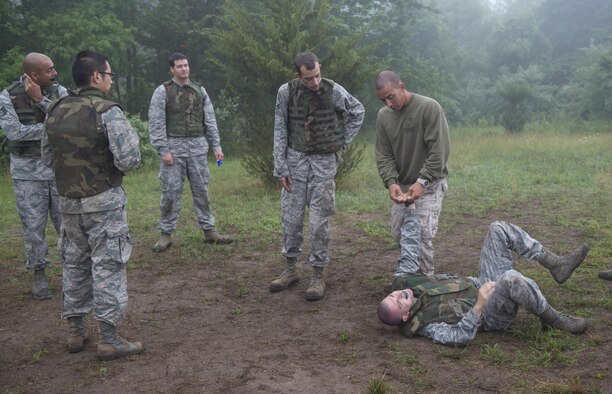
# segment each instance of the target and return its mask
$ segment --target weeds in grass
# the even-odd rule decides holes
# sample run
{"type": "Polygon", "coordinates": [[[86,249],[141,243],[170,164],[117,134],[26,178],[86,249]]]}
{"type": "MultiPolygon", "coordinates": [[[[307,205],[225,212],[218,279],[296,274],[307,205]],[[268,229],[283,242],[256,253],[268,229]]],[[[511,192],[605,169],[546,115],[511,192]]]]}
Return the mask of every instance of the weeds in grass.
{"type": "Polygon", "coordinates": [[[89,371],[91,372],[89,373],[91,377],[95,377],[102,378],[108,376],[108,375],[110,371],[109,367],[105,365],[102,365],[95,369],[89,371]]]}
{"type": "Polygon", "coordinates": [[[480,358],[492,364],[502,364],[508,362],[508,357],[499,344],[495,344],[492,346],[485,344],[481,349],[480,358]]]}
{"type": "Polygon", "coordinates": [[[514,363],[517,366],[524,368],[530,369],[538,367],[550,367],[557,363],[569,365],[574,365],[577,361],[577,355],[569,352],[583,349],[587,346],[576,337],[568,333],[553,329],[543,331],[538,328],[521,329],[515,329],[511,330],[512,335],[516,336],[527,343],[527,349],[519,353],[514,363]]]}
{"type": "Polygon", "coordinates": [[[35,351],[32,356],[33,361],[38,363],[39,362],[40,362],[47,356],[48,352],[47,350],[43,348],[35,351]]]}
{"type": "Polygon", "coordinates": [[[344,344],[348,342],[349,340],[349,335],[347,332],[343,332],[338,335],[337,340],[340,343],[344,344]]]}
{"type": "Polygon", "coordinates": [[[391,388],[388,382],[385,380],[386,374],[384,374],[379,378],[374,378],[369,380],[368,385],[365,392],[367,394],[386,394],[391,392],[391,388]]]}
{"type": "Polygon", "coordinates": [[[443,348],[438,351],[439,353],[442,357],[451,359],[455,360],[459,360],[463,359],[467,355],[466,350],[467,349],[463,349],[460,351],[450,348],[443,348]]]}

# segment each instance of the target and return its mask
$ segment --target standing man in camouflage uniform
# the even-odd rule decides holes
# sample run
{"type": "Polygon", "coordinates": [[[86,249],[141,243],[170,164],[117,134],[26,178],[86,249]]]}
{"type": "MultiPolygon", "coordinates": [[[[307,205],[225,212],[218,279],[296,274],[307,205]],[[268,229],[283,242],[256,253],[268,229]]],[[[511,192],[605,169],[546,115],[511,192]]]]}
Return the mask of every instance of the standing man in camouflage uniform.
{"type": "Polygon", "coordinates": [[[340,161],[339,150],[347,146],[357,134],[363,122],[365,111],[363,105],[338,84],[321,77],[320,65],[315,54],[306,51],[297,55],[295,62],[296,71],[294,80],[282,85],[278,90],[275,109],[274,142],[274,176],[278,177],[281,188],[281,202],[283,237],[282,253],[286,258],[286,267],[280,277],[270,283],[270,292],[282,291],[300,280],[296,265],[303,241],[303,225],[306,206],[310,207],[309,222],[310,246],[311,250],[309,261],[313,269],[313,277],[305,295],[308,300],[318,300],[324,297],[325,285],[322,275],[323,269],[329,264],[328,245],[330,238],[330,217],[335,211],[335,177],[340,161]]]}
{"type": "Polygon", "coordinates": [[[92,310],[99,325],[98,360],[111,360],[118,357],[142,353],[143,345],[139,342],[130,342],[117,335],[116,327],[124,320],[128,304],[126,265],[131,253],[131,247],[126,215],[126,194],[122,186],[124,172],[134,169],[140,162],[139,140],[118,104],[104,99],[112,85],[112,72],[106,56],[92,51],[81,51],[72,63],[72,73],[77,92],[54,103],[49,112],[46,123],[47,133],[42,142],[43,156],[46,163],[54,169],[61,201],[64,264],[63,277],[63,318],[68,318],[69,328],[67,343],[69,352],[82,352],[89,338],[82,318],[92,310]]]}
{"type": "Polygon", "coordinates": [[[548,269],[557,283],[566,281],[587,256],[589,249],[586,244],[569,256],[557,256],[519,227],[510,223],[498,221],[491,224],[481,252],[479,278],[461,278],[451,275],[441,275],[429,276],[418,274],[419,266],[413,262],[399,266],[393,281],[393,291],[379,304],[378,315],[382,322],[389,325],[399,325],[401,333],[407,336],[420,335],[431,339],[435,342],[447,345],[465,345],[475,338],[476,333],[481,326],[488,331],[505,331],[514,319],[520,306],[539,317],[544,325],[575,334],[587,331],[588,321],[582,318],[565,315],[554,309],[547,301],[535,282],[513,269],[512,250],[525,258],[535,260],[548,269]]]}
{"type": "Polygon", "coordinates": [[[52,294],[48,286],[45,270],[51,263],[47,258],[48,245],[45,239],[45,232],[49,215],[58,235],[60,231],[61,219],[59,209],[59,198],[53,173],[42,161],[40,151],[40,141],[44,133],[44,121],[47,110],[52,101],[67,94],[67,90],[55,81],[57,74],[51,59],[44,54],[30,53],[24,58],[23,65],[24,75],[0,94],[0,126],[5,132],[10,153],[10,173],[13,180],[16,205],[23,227],[26,262],[26,269],[34,271],[33,295],[37,299],[51,298],[52,294]]]}
{"type": "Polygon", "coordinates": [[[376,158],[378,171],[393,203],[391,213],[391,233],[400,247],[400,260],[410,260],[419,259],[420,272],[426,275],[434,275],[433,242],[437,230],[442,201],[447,188],[447,163],[450,151],[450,141],[448,125],[442,107],[434,99],[409,92],[394,71],[384,71],[378,74],[375,84],[377,97],[386,105],[378,111],[376,127],[376,158]],[[417,216],[420,220],[416,222],[406,219],[411,216],[417,216]],[[405,223],[417,223],[410,227],[405,223]]]}
{"type": "Polygon", "coordinates": [[[221,146],[213,105],[204,87],[189,79],[190,71],[187,57],[180,53],[173,53],[169,59],[170,70],[173,75],[172,79],[163,83],[154,92],[149,107],[149,130],[151,142],[161,157],[159,176],[162,190],[160,205],[160,238],[153,248],[153,252],[161,252],[172,246],[171,235],[176,229],[180,210],[180,203],[185,177],[189,180],[192,193],[194,211],[205,236],[204,243],[230,244],[234,240],[219,235],[215,227],[215,219],[211,211],[208,190],[210,174],[207,161],[208,144],[205,134],[209,137],[216,160],[222,160],[224,156],[221,146]]]}

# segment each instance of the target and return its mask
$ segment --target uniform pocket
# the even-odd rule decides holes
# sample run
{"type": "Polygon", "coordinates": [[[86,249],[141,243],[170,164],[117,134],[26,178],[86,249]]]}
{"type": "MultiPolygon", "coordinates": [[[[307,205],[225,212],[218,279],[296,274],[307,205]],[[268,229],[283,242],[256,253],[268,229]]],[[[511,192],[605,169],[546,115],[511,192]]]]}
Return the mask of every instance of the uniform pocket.
{"type": "Polygon", "coordinates": [[[107,229],[106,233],[107,239],[107,252],[111,260],[121,264],[127,264],[131,254],[132,248],[130,241],[128,226],[117,229],[107,229]]]}

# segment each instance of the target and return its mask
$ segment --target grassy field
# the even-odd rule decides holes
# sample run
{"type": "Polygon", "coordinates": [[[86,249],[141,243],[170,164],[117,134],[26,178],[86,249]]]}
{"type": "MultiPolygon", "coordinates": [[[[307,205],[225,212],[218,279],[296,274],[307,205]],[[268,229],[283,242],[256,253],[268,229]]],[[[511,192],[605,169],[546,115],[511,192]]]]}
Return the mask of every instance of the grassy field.
{"type": "MultiPolygon", "coordinates": [[[[528,230],[554,243],[546,245],[559,252],[568,252],[584,240],[592,246],[589,258],[577,271],[574,280],[559,289],[543,269],[527,267],[524,272],[537,281],[559,306],[572,308],[576,314],[598,320],[597,311],[612,309],[607,282],[595,279],[599,270],[612,268],[612,125],[552,125],[540,124],[519,135],[509,135],[497,128],[453,128],[451,132],[452,145],[449,182],[450,188],[444,200],[440,232],[450,238],[457,236],[482,240],[482,229],[471,228],[471,222],[493,218],[509,218],[532,225],[528,230]],[[563,296],[562,291],[571,291],[571,297],[563,296]],[[567,234],[575,235],[577,239],[569,239],[567,234]]],[[[235,158],[227,157],[222,168],[212,164],[210,191],[213,209],[220,232],[230,234],[272,261],[279,259],[278,235],[280,231],[279,191],[267,189],[248,175],[235,158]]],[[[493,343],[488,338],[476,340],[482,362],[489,365],[508,365],[512,371],[531,371],[561,363],[570,366],[601,345],[602,338],[597,335],[575,337],[555,331],[546,333],[519,325],[511,334],[528,344],[519,351],[493,343]]],[[[346,217],[369,236],[391,244],[386,218],[390,203],[376,170],[372,143],[367,143],[363,163],[337,187],[338,221],[346,217]]],[[[160,191],[156,168],[140,169],[125,178],[125,187],[128,193],[128,219],[132,238],[149,248],[158,237],[157,225],[160,191]]],[[[20,282],[31,280],[16,262],[24,260],[20,223],[16,212],[10,179],[6,169],[0,179],[0,264],[9,277],[0,288],[1,296],[24,297],[16,289],[20,282]]],[[[181,260],[223,261],[228,249],[220,247],[201,249],[202,236],[191,209],[191,197],[187,186],[183,199],[183,209],[176,237],[180,237],[181,247],[171,250],[181,260]]],[[[390,349],[395,361],[409,369],[414,383],[429,387],[422,360],[402,347],[390,349]]],[[[541,383],[537,392],[606,392],[601,386],[582,387],[579,382],[558,386],[541,383]]],[[[369,392],[391,392],[384,375],[369,382],[369,392]]],[[[148,267],[147,254],[132,254],[129,269],[148,267]]],[[[441,350],[440,356],[450,359],[468,357],[463,351],[441,350]]],[[[350,334],[342,332],[338,336],[338,343],[351,342],[350,334]]],[[[605,371],[595,371],[598,380],[610,381],[605,371]]],[[[48,238],[52,246],[56,237],[49,227],[48,238]]],[[[238,290],[248,292],[247,279],[238,290]]],[[[54,248],[51,253],[52,261],[58,261],[54,248]]],[[[241,254],[240,243],[231,250],[241,254]]],[[[53,272],[59,275],[59,266],[54,264],[53,272]]],[[[609,326],[610,321],[597,323],[609,326]]],[[[527,380],[524,389],[530,391],[527,380]]]]}

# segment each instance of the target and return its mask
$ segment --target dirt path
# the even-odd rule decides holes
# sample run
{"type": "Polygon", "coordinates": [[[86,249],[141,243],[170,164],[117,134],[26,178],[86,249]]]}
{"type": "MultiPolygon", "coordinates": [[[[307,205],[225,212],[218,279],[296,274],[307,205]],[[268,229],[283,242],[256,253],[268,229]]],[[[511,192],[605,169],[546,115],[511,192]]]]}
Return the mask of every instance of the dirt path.
{"type": "MultiPolygon", "coordinates": [[[[587,335],[598,342],[597,346],[579,354],[577,365],[558,365],[525,370],[508,362],[495,365],[481,359],[481,347],[499,343],[512,361],[526,345],[513,335],[481,333],[475,343],[462,350],[435,345],[423,338],[407,340],[396,329],[383,326],[376,317],[376,304],[386,295],[398,252],[386,239],[368,237],[355,223],[371,218],[339,214],[334,218],[332,246],[333,264],[326,272],[327,291],[324,300],[309,303],[304,297],[311,270],[300,258],[301,282],[290,290],[275,294],[268,292],[268,284],[282,269],[282,259],[276,254],[261,251],[279,249],[279,239],[268,245],[257,239],[242,239],[221,259],[193,261],[182,256],[180,239],[168,252],[156,255],[134,235],[134,258],[148,264],[129,271],[130,313],[120,331],[126,338],[142,340],[148,350],[143,355],[104,363],[96,361],[95,324],[90,316],[86,322],[94,338],[83,353],[69,354],[64,348],[65,322],[60,319],[59,273],[51,279],[56,296],[52,300],[41,302],[31,299],[29,277],[14,268],[20,266],[20,261],[4,262],[0,274],[4,283],[0,289],[0,391],[5,392],[36,393],[85,392],[89,393],[218,392],[247,393],[364,393],[370,380],[384,376],[396,392],[527,392],[540,384],[577,382],[577,387],[585,390],[590,387],[603,392],[612,391],[610,363],[610,309],[601,309],[595,325],[587,335]]],[[[437,271],[472,275],[477,265],[480,245],[492,218],[470,218],[437,236],[437,271]]],[[[539,324],[532,316],[521,314],[515,323],[518,327],[539,324]]],[[[544,229],[535,221],[521,223],[537,233],[544,229]]],[[[560,239],[570,234],[556,234],[560,239]]]]}

